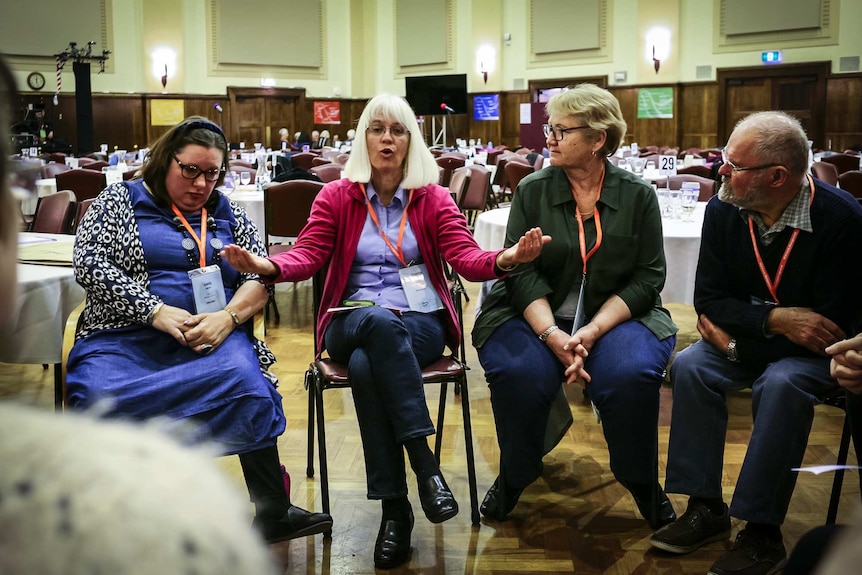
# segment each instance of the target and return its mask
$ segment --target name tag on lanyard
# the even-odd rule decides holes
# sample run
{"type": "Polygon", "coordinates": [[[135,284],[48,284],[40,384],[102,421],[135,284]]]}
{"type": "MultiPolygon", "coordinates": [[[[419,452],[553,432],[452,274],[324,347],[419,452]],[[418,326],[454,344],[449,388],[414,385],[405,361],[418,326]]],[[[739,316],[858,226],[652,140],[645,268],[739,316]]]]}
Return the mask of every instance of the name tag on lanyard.
{"type": "Polygon", "coordinates": [[[196,313],[209,313],[218,311],[222,309],[227,305],[224,286],[222,277],[219,265],[211,265],[205,267],[192,270],[188,272],[189,277],[192,283],[196,309],[196,313]]]}
{"type": "Polygon", "coordinates": [[[430,281],[425,263],[399,269],[399,274],[402,286],[408,303],[412,311],[427,313],[433,312],[442,309],[443,305],[439,296],[430,281]]]}

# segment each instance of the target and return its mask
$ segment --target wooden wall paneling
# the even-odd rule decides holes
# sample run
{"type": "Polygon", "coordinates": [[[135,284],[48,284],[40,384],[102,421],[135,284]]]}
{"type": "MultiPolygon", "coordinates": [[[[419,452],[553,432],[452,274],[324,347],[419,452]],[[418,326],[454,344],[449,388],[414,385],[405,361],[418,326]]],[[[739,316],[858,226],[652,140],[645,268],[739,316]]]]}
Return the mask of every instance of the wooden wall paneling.
{"type": "Polygon", "coordinates": [[[611,87],[607,89],[617,98],[620,105],[620,109],[627,124],[626,134],[621,145],[628,145],[634,142],[638,143],[642,147],[650,144],[638,132],[638,124],[635,122],[637,113],[637,87],[611,87]]]}
{"type": "Polygon", "coordinates": [[[327,129],[330,133],[330,145],[335,135],[338,135],[340,142],[344,142],[347,138],[347,131],[356,128],[359,118],[367,103],[367,99],[317,99],[308,101],[308,108],[310,116],[313,122],[313,109],[314,101],[337,101],[340,105],[340,124],[313,124],[310,129],[303,128],[309,133],[313,130],[323,131],[327,129]]]}
{"type": "Polygon", "coordinates": [[[817,147],[823,146],[826,111],[826,80],[830,73],[831,63],[827,61],[796,64],[788,64],[769,67],[754,67],[717,69],[719,119],[717,127],[720,141],[726,141],[738,120],[753,112],[764,110],[785,110],[799,118],[809,137],[817,147]]]}
{"type": "Polygon", "coordinates": [[[310,125],[313,117],[310,109],[311,103],[305,100],[305,89],[255,88],[228,87],[228,95],[230,103],[230,129],[226,135],[233,142],[245,142],[246,148],[251,148],[255,142],[264,145],[278,143],[278,128],[287,127],[294,132],[304,130],[310,125]]]}
{"type": "Polygon", "coordinates": [[[520,141],[520,104],[531,102],[530,92],[526,90],[501,93],[500,109],[501,127],[500,141],[495,143],[495,145],[505,145],[511,148],[518,146],[520,141]]]}
{"type": "Polygon", "coordinates": [[[107,143],[109,152],[115,149],[124,149],[131,153],[136,145],[140,148],[145,147],[148,143],[146,136],[143,98],[141,94],[127,95],[110,95],[101,94],[93,96],[93,130],[95,150],[80,150],[79,155],[85,155],[97,150],[100,144],[107,143]]]}
{"type": "Polygon", "coordinates": [[[674,107],[673,118],[649,118],[641,119],[637,118],[638,102],[638,87],[632,86],[630,87],[613,87],[608,89],[617,99],[627,125],[627,130],[624,144],[637,143],[641,149],[649,145],[676,147],[678,140],[679,111],[680,107],[678,87],[674,87],[674,107]]]}
{"type": "Polygon", "coordinates": [[[718,109],[718,86],[716,82],[680,85],[678,92],[679,97],[678,116],[679,116],[677,141],[681,152],[689,147],[708,148],[723,146],[725,142],[719,140],[717,131],[718,109]]]}
{"type": "Polygon", "coordinates": [[[862,74],[843,74],[827,78],[826,110],[825,117],[825,140],[823,144],[824,148],[839,151],[856,146],[862,146],[862,74]]]}

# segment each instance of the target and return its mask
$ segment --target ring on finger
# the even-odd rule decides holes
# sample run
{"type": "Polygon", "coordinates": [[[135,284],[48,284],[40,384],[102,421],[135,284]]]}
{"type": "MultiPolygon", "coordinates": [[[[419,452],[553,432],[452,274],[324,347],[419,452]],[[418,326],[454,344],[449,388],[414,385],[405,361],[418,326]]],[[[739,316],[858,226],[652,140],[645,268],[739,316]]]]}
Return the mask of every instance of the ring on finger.
{"type": "Polygon", "coordinates": [[[200,346],[200,350],[202,354],[207,354],[212,350],[213,346],[209,344],[203,344],[200,346]]]}

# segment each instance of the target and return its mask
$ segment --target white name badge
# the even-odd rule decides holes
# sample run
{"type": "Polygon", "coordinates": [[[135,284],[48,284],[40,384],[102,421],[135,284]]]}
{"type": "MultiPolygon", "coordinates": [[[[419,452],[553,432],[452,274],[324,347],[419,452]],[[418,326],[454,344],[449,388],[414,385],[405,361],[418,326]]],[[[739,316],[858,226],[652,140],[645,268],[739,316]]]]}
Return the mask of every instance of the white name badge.
{"type": "Polygon", "coordinates": [[[400,269],[399,272],[401,283],[411,310],[426,313],[434,312],[443,308],[442,301],[431,284],[425,264],[420,264],[400,269]]]}
{"type": "Polygon", "coordinates": [[[207,313],[219,311],[226,306],[226,298],[221,274],[219,266],[215,265],[211,265],[205,267],[192,270],[188,272],[192,284],[196,308],[196,313],[207,313]]]}
{"type": "Polygon", "coordinates": [[[663,176],[672,176],[677,174],[677,157],[672,155],[661,155],[659,158],[659,174],[663,176]]]}

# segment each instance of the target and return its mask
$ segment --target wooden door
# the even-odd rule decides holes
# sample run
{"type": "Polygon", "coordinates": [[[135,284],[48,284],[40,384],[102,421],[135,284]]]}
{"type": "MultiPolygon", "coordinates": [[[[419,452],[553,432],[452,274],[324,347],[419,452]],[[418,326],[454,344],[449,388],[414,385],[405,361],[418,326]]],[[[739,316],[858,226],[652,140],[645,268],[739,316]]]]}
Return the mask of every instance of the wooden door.
{"type": "Polygon", "coordinates": [[[280,148],[278,131],[284,126],[292,133],[299,130],[299,121],[298,112],[304,105],[305,91],[301,89],[271,89],[237,88],[229,87],[228,92],[231,102],[231,128],[228,137],[232,142],[245,142],[247,149],[257,142],[275,149],[280,148]]]}
{"type": "Polygon", "coordinates": [[[826,81],[830,71],[830,62],[819,62],[807,64],[729,69],[719,69],[717,73],[719,88],[719,113],[718,132],[720,143],[726,142],[736,123],[750,113],[767,110],[782,110],[797,118],[816,147],[824,147],[826,110],[826,81]]]}

